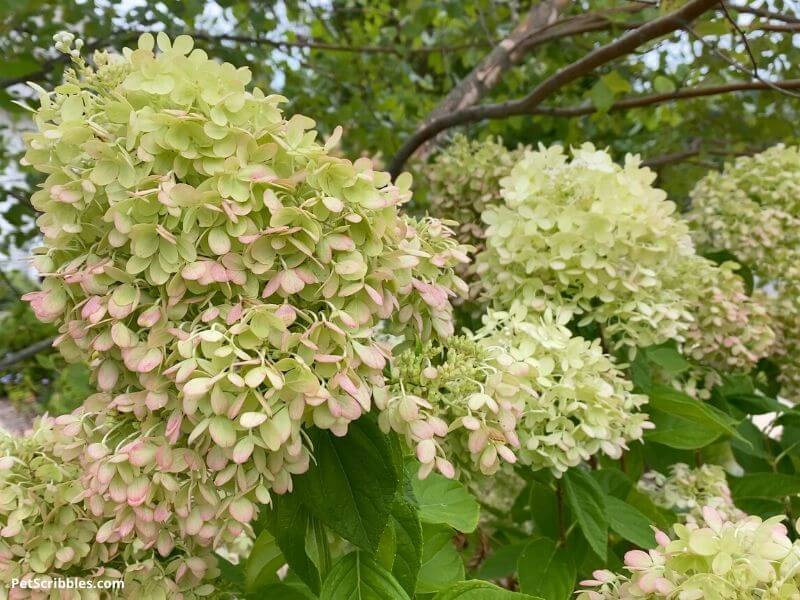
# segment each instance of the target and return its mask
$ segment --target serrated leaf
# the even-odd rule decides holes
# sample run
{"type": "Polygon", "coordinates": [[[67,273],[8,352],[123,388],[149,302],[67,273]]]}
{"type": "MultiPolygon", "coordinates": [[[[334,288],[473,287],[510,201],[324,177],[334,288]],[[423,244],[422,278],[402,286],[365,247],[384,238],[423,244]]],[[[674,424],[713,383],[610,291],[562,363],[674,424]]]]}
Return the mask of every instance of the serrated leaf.
{"type": "Polygon", "coordinates": [[[605,496],[606,512],[610,529],[640,548],[648,549],[656,547],[653,531],[650,526],[650,521],[648,517],[626,502],[614,496],[605,496]]]}
{"type": "Polygon", "coordinates": [[[360,551],[355,551],[345,556],[335,564],[326,578],[319,596],[320,600],[409,600],[409,596],[391,574],[372,559],[360,551]]]}
{"type": "Polygon", "coordinates": [[[425,479],[420,481],[417,477],[412,478],[412,486],[419,510],[420,519],[424,522],[435,524],[447,524],[459,531],[469,533],[476,529],[480,511],[478,503],[462,484],[457,481],[448,479],[436,473],[432,473],[425,479]]]}
{"type": "Polygon", "coordinates": [[[574,517],[592,549],[601,559],[605,559],[607,552],[608,523],[606,515],[605,496],[598,483],[586,472],[576,467],[567,471],[563,477],[563,482],[566,499],[574,517]]]}
{"type": "Polygon", "coordinates": [[[500,588],[491,583],[486,581],[471,580],[458,583],[438,593],[432,600],[544,600],[544,599],[523,593],[514,592],[500,588]]]}
{"type": "Polygon", "coordinates": [[[313,445],[316,464],[305,474],[296,478],[294,493],[312,515],[334,532],[358,547],[371,552],[376,552],[382,534],[389,521],[390,512],[400,480],[386,437],[374,422],[367,418],[363,418],[350,424],[347,435],[340,438],[327,431],[313,429],[308,432],[313,445]]]}
{"type": "Polygon", "coordinates": [[[539,596],[545,600],[569,600],[572,594],[576,577],[576,569],[572,561],[563,548],[559,548],[554,540],[542,536],[529,542],[520,556],[517,566],[521,591],[539,596]]]}

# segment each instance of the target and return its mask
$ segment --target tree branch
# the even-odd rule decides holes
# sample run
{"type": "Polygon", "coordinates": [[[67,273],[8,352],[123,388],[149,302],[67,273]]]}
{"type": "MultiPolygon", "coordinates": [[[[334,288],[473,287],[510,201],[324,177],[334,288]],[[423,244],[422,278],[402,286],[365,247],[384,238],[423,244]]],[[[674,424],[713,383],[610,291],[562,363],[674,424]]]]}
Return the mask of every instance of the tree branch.
{"type": "MultiPolygon", "coordinates": [[[[642,165],[656,170],[662,167],[682,162],[687,159],[703,154],[708,154],[714,156],[749,156],[763,151],[767,146],[749,148],[742,150],[720,150],[716,148],[702,148],[702,140],[697,139],[685,150],[658,156],[642,161],[642,165]]],[[[725,147],[726,143],[719,141],[711,141],[718,147],[725,147]]]]}
{"type": "Polygon", "coordinates": [[[507,102],[471,107],[454,111],[431,121],[418,128],[400,148],[392,160],[389,170],[393,176],[397,176],[407,160],[418,147],[444,130],[455,126],[487,119],[496,119],[525,114],[532,114],[541,102],[568,84],[590,73],[598,67],[627,54],[648,42],[672,32],[686,25],[717,4],[718,0],[689,0],[686,4],[669,14],[651,21],[625,34],[616,40],[592,51],[577,61],[556,72],[538,85],[525,97],[507,102]]]}
{"type": "Polygon", "coordinates": [[[47,338],[34,343],[27,347],[16,352],[7,353],[4,358],[0,362],[0,372],[4,371],[14,365],[52,347],[55,338],[47,338]]]}
{"type": "MultiPolygon", "coordinates": [[[[785,90],[800,89],[800,79],[765,83],[761,81],[737,82],[726,84],[681,89],[674,92],[641,96],[620,100],[611,105],[608,111],[637,108],[680,100],[704,97],[742,91],[770,91],[777,87],[785,90]]],[[[588,115],[597,112],[597,108],[592,103],[574,107],[536,107],[527,114],[543,115],[563,117],[575,117],[588,115]]]]}

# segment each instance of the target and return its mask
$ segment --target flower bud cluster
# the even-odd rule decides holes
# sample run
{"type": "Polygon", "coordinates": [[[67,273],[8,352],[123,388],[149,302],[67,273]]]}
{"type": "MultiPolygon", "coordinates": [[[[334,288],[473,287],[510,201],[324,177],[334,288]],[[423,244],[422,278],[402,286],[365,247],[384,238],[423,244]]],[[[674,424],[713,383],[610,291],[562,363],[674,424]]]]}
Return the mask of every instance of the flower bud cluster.
{"type": "Polygon", "coordinates": [[[64,441],[64,460],[78,461],[87,511],[103,520],[94,538],[167,548],[183,541],[205,548],[234,544],[272,494],[291,491],[292,476],[307,470],[311,458],[300,428],[316,426],[344,436],[350,423],[371,409],[374,391],[383,389],[390,350],[378,337],[378,329],[416,341],[453,334],[450,298],[466,287],[453,269],[469,259],[448,228],[437,220],[402,217],[398,207],[410,198],[410,176],[392,181],[364,158],[354,163],[331,155],[339,131],[324,144],[317,143],[312,120],[297,114],[288,120],[277,106],[285,99],[249,89],[250,71],[213,61],[185,35],[171,40],[144,34],[136,49],[98,63],[94,71],[78,60],[76,70],[53,93],[38,89],[40,106],[33,115],[38,131],[27,134],[25,162],[47,175],[43,187],[31,196],[45,240],[34,261],[43,277],[42,289],[27,296],[38,318],[61,325],[56,344],[67,358],[89,362],[98,391],[77,411],[56,421],[64,441]]]}
{"type": "Polygon", "coordinates": [[[525,364],[514,360],[503,348],[491,346],[467,336],[454,336],[442,342],[432,341],[398,354],[392,364],[389,384],[375,399],[380,412],[379,422],[384,430],[393,430],[404,435],[410,443],[416,445],[416,453],[421,464],[420,475],[424,476],[434,467],[451,478],[456,470],[451,459],[468,471],[477,470],[485,474],[495,474],[502,461],[512,464],[516,462],[516,450],[520,444],[516,429],[525,405],[518,378],[529,370],[525,364]],[[461,457],[470,457],[466,464],[461,457]]]}
{"type": "Polygon", "coordinates": [[[780,515],[764,521],[759,517],[749,516],[733,521],[726,520],[715,508],[703,507],[701,524],[675,525],[675,537],[671,538],[661,531],[656,532],[657,548],[648,551],[632,550],[626,553],[624,560],[628,574],[616,574],[607,570],[594,571],[593,578],[580,582],[585,589],[577,595],[578,600],[656,600],[661,599],[702,600],[706,599],[733,600],[751,599],[790,600],[800,596],[800,541],[792,542],[780,515]]]}
{"type": "MultiPolygon", "coordinates": [[[[65,459],[62,434],[51,420],[44,418],[28,436],[21,438],[4,435],[0,437],[0,580],[6,586],[14,579],[24,580],[63,577],[66,573],[86,578],[122,579],[125,584],[122,598],[197,598],[212,595],[213,587],[204,581],[215,577],[218,572],[213,554],[208,550],[170,538],[164,526],[171,523],[169,514],[162,517],[140,509],[98,503],[85,487],[81,463],[65,459]],[[107,524],[116,517],[129,521],[128,532],[110,530],[107,524]],[[137,517],[136,526],[148,527],[156,533],[149,541],[131,531],[137,517]]],[[[19,587],[9,592],[9,598],[25,598],[29,590],[19,587]]],[[[87,590],[85,598],[94,597],[87,590]]]]}
{"type": "Polygon", "coordinates": [[[676,512],[683,523],[695,523],[703,521],[701,512],[704,507],[712,507],[727,520],[738,520],[746,515],[734,505],[724,470],[720,465],[706,464],[693,468],[683,463],[677,463],[669,467],[669,474],[665,475],[656,471],[647,471],[637,484],[638,489],[649,496],[657,505],[676,512]]]}

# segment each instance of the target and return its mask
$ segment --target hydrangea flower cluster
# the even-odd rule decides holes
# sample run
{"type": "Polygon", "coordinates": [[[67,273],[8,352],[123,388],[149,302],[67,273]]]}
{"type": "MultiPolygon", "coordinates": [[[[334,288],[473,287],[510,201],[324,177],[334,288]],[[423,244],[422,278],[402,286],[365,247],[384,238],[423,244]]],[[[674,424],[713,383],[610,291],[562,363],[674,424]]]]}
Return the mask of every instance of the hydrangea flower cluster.
{"type": "Polygon", "coordinates": [[[696,256],[686,261],[685,272],[681,276],[682,286],[692,301],[689,307],[694,319],[685,333],[684,349],[687,355],[702,363],[724,371],[735,369],[748,371],[774,350],[776,337],[767,305],[761,296],[751,296],[746,293],[743,279],[736,274],[737,263],[727,262],[718,266],[704,258],[696,256]]]}
{"type": "Polygon", "coordinates": [[[512,464],[517,461],[515,453],[520,444],[517,432],[518,422],[527,405],[519,378],[528,372],[527,364],[515,360],[501,347],[488,345],[469,336],[455,336],[444,341],[428,342],[399,354],[392,363],[389,385],[374,398],[380,410],[379,422],[383,429],[397,431],[416,446],[423,476],[436,465],[439,471],[451,476],[456,472],[451,458],[458,464],[488,475],[496,472],[502,461],[512,464]],[[463,456],[471,457],[468,465],[459,462],[463,456]]]}
{"type": "Polygon", "coordinates": [[[512,168],[523,156],[525,148],[521,146],[513,150],[506,148],[501,139],[489,138],[482,140],[471,140],[459,133],[447,147],[435,155],[431,163],[425,166],[424,172],[431,214],[441,218],[453,219],[459,223],[455,231],[460,241],[477,247],[481,247],[484,236],[481,215],[488,207],[502,203],[500,180],[510,174],[512,168]]]}
{"type": "MultiPolygon", "coordinates": [[[[433,216],[453,222],[456,236],[460,242],[468,244],[477,251],[483,250],[485,233],[481,218],[483,211],[502,202],[500,180],[509,174],[513,166],[523,155],[525,148],[520,146],[514,150],[507,149],[500,139],[489,137],[484,140],[470,140],[461,133],[453,137],[453,141],[421,169],[426,189],[429,211],[433,216]]],[[[458,272],[469,285],[468,299],[475,301],[480,297],[481,283],[476,274],[476,264],[470,263],[458,266],[458,272]]],[[[455,304],[460,303],[460,299],[456,299],[455,304]]]]}
{"type": "Polygon", "coordinates": [[[487,226],[486,250],[478,258],[478,269],[489,295],[501,308],[518,304],[538,313],[551,306],[580,317],[580,324],[599,323],[616,345],[644,346],[682,337],[692,321],[684,295],[671,284],[678,280],[677,265],[695,253],[686,225],[674,216],[675,205],[667,200],[664,192],[651,186],[656,174],[640,166],[638,158],[628,155],[623,168],[615,164],[607,153],[587,144],[572,151],[572,161],[559,145],[526,152],[507,177],[501,180],[504,204],[489,208],[482,214],[487,226]]]}
{"type": "Polygon", "coordinates": [[[648,495],[657,505],[676,512],[683,523],[695,523],[702,522],[702,511],[704,507],[711,507],[727,520],[738,520],[746,515],[734,505],[724,470],[720,465],[706,464],[693,468],[683,463],[676,463],[670,467],[668,476],[653,470],[646,472],[637,484],[638,489],[648,495]]]}
{"type": "Polygon", "coordinates": [[[749,266],[764,282],[800,281],[800,265],[797,258],[800,246],[800,146],[789,147],[779,144],[759,154],[740,157],[726,164],[722,171],[712,171],[699,181],[690,194],[691,208],[687,215],[693,234],[699,246],[716,250],[729,250],[749,266]]]}
{"type": "Polygon", "coordinates": [[[520,392],[524,400],[523,412],[516,430],[520,443],[518,454],[520,462],[538,469],[549,468],[556,476],[601,452],[613,458],[619,458],[629,442],[641,439],[644,430],[653,427],[646,414],[638,411],[647,401],[647,396],[631,393],[632,385],[603,350],[599,340],[589,341],[573,335],[566,326],[570,313],[558,313],[548,309],[538,317],[525,319],[513,309],[509,311],[489,311],[484,320],[484,327],[476,334],[485,344],[506,348],[515,365],[522,364],[526,369],[514,368],[520,380],[520,392]]]}
{"type": "Polygon", "coordinates": [[[800,369],[796,360],[781,357],[795,357],[800,331],[796,323],[800,318],[800,304],[797,300],[800,287],[800,147],[777,145],[757,155],[738,158],[725,166],[721,172],[711,172],[699,182],[691,192],[692,207],[688,215],[698,245],[705,248],[731,251],[754,272],[769,308],[778,339],[776,353],[781,369],[779,379],[783,385],[782,394],[793,399],[800,391],[800,369]]]}
{"type": "MultiPolygon", "coordinates": [[[[210,60],[186,35],[171,40],[144,34],[135,50],[125,49],[122,56],[95,53],[95,70],[76,58],[76,67],[52,93],[38,88],[40,106],[33,114],[38,131],[27,135],[25,163],[48,175],[42,188],[31,196],[45,240],[34,261],[44,279],[41,290],[27,296],[40,319],[61,324],[56,343],[67,358],[89,362],[99,391],[75,413],[58,419],[57,426],[64,438],[63,459],[78,462],[90,513],[106,517],[96,534],[97,541],[136,539],[146,547],[175,544],[177,536],[205,548],[235,542],[271,495],[291,490],[291,476],[306,471],[310,459],[300,428],[313,425],[345,436],[348,424],[370,410],[375,390],[383,388],[390,348],[379,340],[377,329],[416,340],[453,334],[450,298],[466,288],[453,269],[468,259],[447,228],[437,220],[402,217],[397,208],[410,198],[410,177],[401,175],[395,183],[364,159],[354,163],[331,155],[339,131],[323,145],[317,143],[313,120],[298,114],[287,120],[279,108],[283,98],[247,88],[250,71],[210,60]]],[[[58,39],[62,51],[73,54],[71,39],[58,39]]]]}
{"type": "MultiPolygon", "coordinates": [[[[81,464],[64,460],[62,442],[53,422],[45,418],[28,437],[18,438],[3,434],[0,441],[0,582],[7,586],[12,579],[39,579],[64,577],[65,572],[75,576],[124,580],[124,598],[191,598],[208,597],[215,589],[203,581],[215,577],[218,572],[213,555],[207,550],[174,542],[163,529],[153,543],[142,542],[129,532],[110,532],[105,520],[113,517],[113,509],[104,503],[84,502],[89,495],[81,480],[81,464]]],[[[167,523],[169,515],[161,517],[150,512],[150,527],[157,530],[167,523]]],[[[9,591],[9,598],[24,598],[29,592],[20,587],[9,591]]]]}
{"type": "Polygon", "coordinates": [[[625,565],[629,574],[615,574],[607,570],[594,571],[593,578],[580,583],[586,588],[577,595],[578,600],[652,600],[672,598],[683,600],[749,600],[754,598],[774,600],[790,600],[800,596],[800,541],[791,542],[781,515],[764,521],[753,515],[736,521],[727,521],[712,507],[704,507],[702,524],[676,525],[674,540],[661,531],[656,532],[657,547],[649,551],[632,550],[625,554],[625,565]]]}

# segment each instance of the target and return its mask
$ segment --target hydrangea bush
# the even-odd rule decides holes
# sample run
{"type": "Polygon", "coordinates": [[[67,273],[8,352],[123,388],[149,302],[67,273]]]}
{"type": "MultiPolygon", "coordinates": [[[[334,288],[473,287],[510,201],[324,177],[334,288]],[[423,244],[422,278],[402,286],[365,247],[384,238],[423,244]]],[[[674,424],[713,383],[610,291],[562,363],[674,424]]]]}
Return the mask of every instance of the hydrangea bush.
{"type": "MultiPolygon", "coordinates": [[[[33,260],[44,281],[27,297],[38,318],[59,328],[55,344],[67,360],[89,364],[95,389],[72,414],[44,418],[26,438],[0,437],[0,580],[73,577],[123,579],[126,598],[277,597],[338,600],[366,593],[381,600],[564,599],[590,571],[580,598],[797,598],[797,551],[779,522],[799,490],[794,473],[795,424],[792,414],[778,416],[786,440],[763,437],[748,416],[776,411],[769,361],[790,362],[796,341],[790,316],[775,320],[774,294],[749,292],[746,264],[715,262],[696,253],[687,224],[634,156],[620,166],[594,146],[508,150],[493,140],[478,144],[461,139],[435,160],[427,186],[439,219],[402,213],[411,196],[411,178],[376,171],[369,160],[348,161],[334,151],[340,131],[319,142],[311,118],[282,113],[283,98],[250,87],[250,71],[210,59],[188,36],[142,35],[136,48],[82,58],[80,39],[61,33],[55,45],[74,62],[63,83],[51,91],[40,88],[24,162],[45,176],[31,199],[44,239],[33,260]],[[456,237],[485,244],[477,263],[485,304],[468,317],[454,314],[450,302],[468,294],[469,250],[456,237]],[[758,480],[727,478],[714,457],[755,469],[758,480]],[[517,494],[481,507],[469,489],[517,494]],[[609,570],[616,556],[626,556],[627,576],[609,570]],[[757,493],[752,518],[735,507],[757,493]],[[653,548],[651,522],[659,526],[653,548]]],[[[40,597],[16,587],[9,598],[40,597]]]]}

